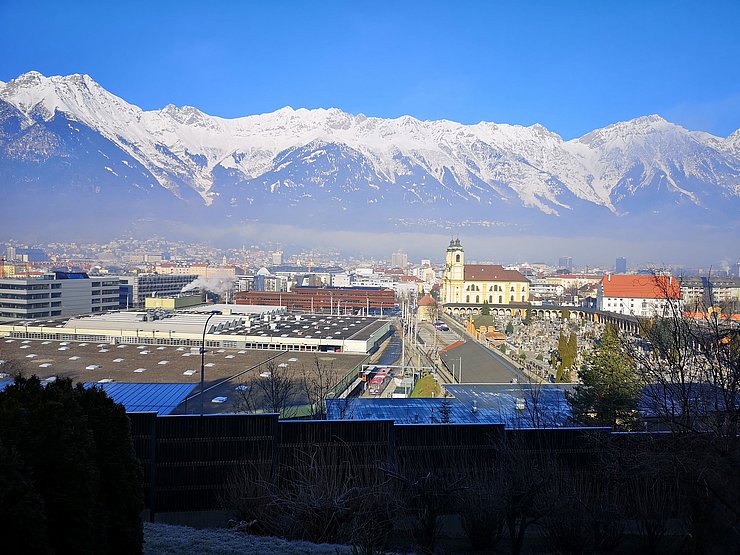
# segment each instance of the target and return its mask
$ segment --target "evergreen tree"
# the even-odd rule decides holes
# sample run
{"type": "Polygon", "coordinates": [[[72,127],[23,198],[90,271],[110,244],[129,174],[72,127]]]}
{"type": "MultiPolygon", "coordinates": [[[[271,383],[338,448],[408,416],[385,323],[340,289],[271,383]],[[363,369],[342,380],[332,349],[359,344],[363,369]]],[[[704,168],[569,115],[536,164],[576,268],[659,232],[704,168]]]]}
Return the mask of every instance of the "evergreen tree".
{"type": "Polygon", "coordinates": [[[113,555],[135,553],[140,550],[143,540],[143,530],[140,515],[143,505],[143,475],[131,441],[130,423],[123,406],[114,402],[103,390],[95,388],[86,389],[79,383],[75,392],[82,407],[88,418],[88,425],[92,432],[96,447],[96,460],[100,475],[99,504],[101,508],[99,517],[106,533],[107,545],[105,552],[113,555]]]}
{"type": "Polygon", "coordinates": [[[452,423],[451,416],[452,409],[450,401],[446,398],[444,398],[441,403],[439,410],[440,416],[440,423],[452,423]]]}
{"type": "Polygon", "coordinates": [[[96,527],[97,519],[96,492],[99,486],[99,473],[94,463],[95,445],[87,427],[87,419],[74,397],[70,380],[59,380],[43,388],[37,376],[28,379],[18,378],[0,394],[0,441],[21,460],[34,489],[44,501],[45,533],[53,550],[62,553],[91,553],[90,546],[101,544],[100,530],[96,527]]]}
{"type": "Polygon", "coordinates": [[[481,315],[485,316],[489,316],[490,314],[490,307],[487,301],[488,300],[484,300],[481,310],[481,315]]]}
{"type": "Polygon", "coordinates": [[[569,369],[573,367],[577,353],[577,340],[575,334],[569,334],[567,341],[563,335],[563,351],[561,355],[563,369],[569,369]]]}
{"type": "Polygon", "coordinates": [[[525,316],[523,320],[523,322],[525,325],[529,325],[531,322],[532,321],[531,310],[525,310],[525,316]]]}
{"type": "Polygon", "coordinates": [[[133,452],[128,420],[122,407],[113,403],[101,390],[86,391],[81,385],[74,388],[70,379],[61,379],[43,388],[37,376],[26,379],[19,377],[0,394],[0,480],[15,475],[16,495],[0,495],[3,502],[1,514],[13,514],[15,520],[0,519],[5,524],[16,521],[19,531],[28,527],[27,518],[36,518],[33,543],[27,539],[28,552],[45,552],[47,545],[53,553],[141,553],[143,540],[140,512],[143,507],[140,467],[133,452]]]}
{"type": "Polygon", "coordinates": [[[509,335],[513,334],[514,330],[514,329],[513,325],[511,321],[509,321],[505,329],[505,333],[508,335],[509,335]]]}
{"type": "Polygon", "coordinates": [[[587,425],[610,426],[616,429],[628,430],[634,428],[637,416],[637,409],[641,388],[632,360],[623,350],[619,342],[617,329],[609,324],[603,333],[600,344],[586,358],[578,372],[580,384],[576,386],[573,394],[568,397],[574,418],[579,422],[587,425]]]}
{"type": "Polygon", "coordinates": [[[42,554],[51,553],[46,532],[46,521],[44,511],[44,500],[34,487],[32,480],[17,454],[5,448],[0,440],[0,529],[3,539],[3,552],[8,553],[31,553],[42,554]]]}
{"type": "Polygon", "coordinates": [[[558,340],[558,344],[557,349],[560,360],[564,362],[567,358],[567,340],[561,328],[558,340]]]}

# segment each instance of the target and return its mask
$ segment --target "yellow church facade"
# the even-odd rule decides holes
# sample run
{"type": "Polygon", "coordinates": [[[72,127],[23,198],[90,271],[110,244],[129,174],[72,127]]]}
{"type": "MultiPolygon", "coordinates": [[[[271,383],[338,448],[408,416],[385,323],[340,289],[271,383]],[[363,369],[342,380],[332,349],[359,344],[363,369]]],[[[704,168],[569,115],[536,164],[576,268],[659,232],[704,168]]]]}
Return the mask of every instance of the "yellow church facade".
{"type": "Polygon", "coordinates": [[[517,270],[508,270],[499,265],[477,265],[465,264],[465,253],[459,239],[451,240],[446,252],[441,297],[445,312],[454,315],[470,315],[479,314],[484,303],[488,303],[492,314],[523,314],[529,303],[529,280],[517,270]]]}

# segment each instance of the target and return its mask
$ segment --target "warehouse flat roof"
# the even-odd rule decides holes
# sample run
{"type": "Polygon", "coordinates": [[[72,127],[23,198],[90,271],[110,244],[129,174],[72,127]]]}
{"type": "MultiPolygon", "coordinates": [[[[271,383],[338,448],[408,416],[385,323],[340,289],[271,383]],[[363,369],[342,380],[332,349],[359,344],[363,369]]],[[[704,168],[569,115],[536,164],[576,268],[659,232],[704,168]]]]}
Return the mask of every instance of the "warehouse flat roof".
{"type": "Polygon", "coordinates": [[[370,338],[372,334],[383,326],[389,320],[382,320],[375,317],[365,317],[350,315],[301,314],[277,316],[268,320],[253,320],[250,324],[245,323],[234,328],[216,333],[216,335],[253,336],[258,337],[332,339],[343,340],[347,339],[366,340],[370,338]]]}
{"type": "MultiPolygon", "coordinates": [[[[75,382],[129,384],[147,383],[158,384],[183,384],[193,388],[187,397],[197,396],[199,392],[201,359],[198,347],[122,344],[95,342],[2,338],[0,344],[3,359],[16,360],[24,363],[28,375],[37,374],[42,380],[52,378],[70,378],[75,382]]],[[[285,369],[294,379],[302,380],[304,371],[313,368],[317,360],[333,370],[338,380],[363,361],[366,355],[346,353],[215,348],[209,348],[205,354],[205,384],[208,391],[204,401],[207,413],[224,413],[239,410],[240,386],[257,376],[269,366],[269,361],[285,369]],[[212,402],[217,397],[226,397],[225,402],[212,402]]],[[[187,412],[198,411],[199,398],[195,397],[187,408],[187,412]]],[[[177,413],[184,413],[184,402],[177,413]]]]}
{"type": "Polygon", "coordinates": [[[220,311],[228,315],[260,315],[266,313],[283,313],[288,309],[285,307],[280,307],[265,305],[250,305],[228,304],[204,304],[181,309],[181,312],[196,313],[209,313],[215,311],[220,311]]]}
{"type": "Polygon", "coordinates": [[[181,333],[201,334],[208,318],[210,317],[209,328],[230,327],[236,326],[244,319],[240,316],[200,314],[198,313],[162,312],[137,312],[129,311],[71,318],[64,326],[65,328],[80,329],[110,330],[159,331],[181,333]]]}
{"type": "Polygon", "coordinates": [[[57,333],[56,328],[62,333],[65,329],[83,330],[151,332],[178,333],[201,336],[206,320],[210,317],[208,335],[226,338],[251,337],[304,339],[367,340],[384,325],[388,323],[387,319],[375,316],[310,314],[274,314],[267,310],[254,314],[241,314],[237,313],[214,315],[204,312],[188,311],[126,311],[66,318],[28,320],[6,324],[12,326],[27,326],[51,328],[57,333]]]}

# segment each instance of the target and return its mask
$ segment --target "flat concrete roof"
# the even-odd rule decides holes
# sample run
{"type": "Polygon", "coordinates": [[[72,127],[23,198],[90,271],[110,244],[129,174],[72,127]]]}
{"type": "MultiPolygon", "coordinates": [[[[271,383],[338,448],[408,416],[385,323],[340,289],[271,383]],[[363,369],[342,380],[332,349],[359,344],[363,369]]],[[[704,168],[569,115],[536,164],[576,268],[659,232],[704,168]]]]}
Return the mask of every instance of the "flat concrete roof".
{"type": "Polygon", "coordinates": [[[226,315],[260,315],[266,313],[282,313],[286,312],[287,308],[267,305],[250,305],[228,304],[203,304],[199,305],[186,307],[178,310],[178,312],[184,312],[209,313],[215,311],[220,311],[226,315]]]}
{"type": "MultiPolygon", "coordinates": [[[[95,343],[76,341],[61,341],[34,339],[0,338],[0,359],[9,360],[14,359],[25,363],[28,374],[35,374],[44,379],[54,376],[71,378],[74,382],[93,383],[110,380],[114,383],[138,383],[189,384],[197,385],[190,396],[199,392],[201,358],[197,347],[95,343]]],[[[234,412],[237,408],[238,386],[259,375],[270,360],[286,369],[296,380],[302,378],[304,369],[315,365],[316,360],[332,367],[339,379],[363,361],[366,355],[325,352],[309,352],[210,348],[205,355],[206,389],[224,381],[226,382],[206,392],[205,400],[206,412],[217,413],[234,412]],[[211,403],[212,398],[227,397],[224,403],[211,403]]],[[[187,410],[192,413],[198,409],[199,401],[196,397],[187,410]]],[[[184,412],[183,408],[175,412],[184,412]]]]}
{"type": "Polygon", "coordinates": [[[372,334],[389,321],[375,317],[365,317],[349,315],[302,314],[280,316],[273,318],[268,321],[260,320],[253,321],[250,325],[241,325],[236,328],[213,333],[216,335],[226,335],[295,338],[332,339],[343,340],[347,339],[366,340],[370,338],[372,334]]]}
{"type": "MultiPolygon", "coordinates": [[[[208,335],[227,339],[231,336],[239,337],[313,339],[359,340],[364,342],[389,321],[380,317],[369,316],[313,314],[268,314],[269,310],[254,314],[230,314],[214,315],[210,318],[208,335]]],[[[9,326],[28,326],[49,328],[55,332],[64,333],[64,329],[91,330],[166,332],[201,335],[206,321],[211,315],[206,312],[186,310],[173,312],[160,311],[161,318],[143,320],[151,315],[153,311],[125,311],[65,318],[27,320],[8,323],[9,326]]],[[[230,307],[239,305],[222,305],[230,307]]]]}

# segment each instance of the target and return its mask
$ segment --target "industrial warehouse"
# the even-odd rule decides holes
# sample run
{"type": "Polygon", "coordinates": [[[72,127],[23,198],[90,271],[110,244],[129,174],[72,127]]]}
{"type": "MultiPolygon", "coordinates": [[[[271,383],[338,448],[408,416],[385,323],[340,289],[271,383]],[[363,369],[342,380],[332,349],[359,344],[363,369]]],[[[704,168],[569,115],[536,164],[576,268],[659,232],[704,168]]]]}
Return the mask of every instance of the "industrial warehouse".
{"type": "Polygon", "coordinates": [[[183,311],[161,310],[117,312],[84,317],[21,321],[0,326],[0,337],[65,341],[99,342],[109,344],[131,344],[173,346],[200,346],[205,338],[205,346],[209,348],[331,352],[366,354],[373,352],[390,333],[390,321],[375,317],[347,315],[307,314],[288,314],[283,307],[244,305],[208,305],[183,311]]]}

